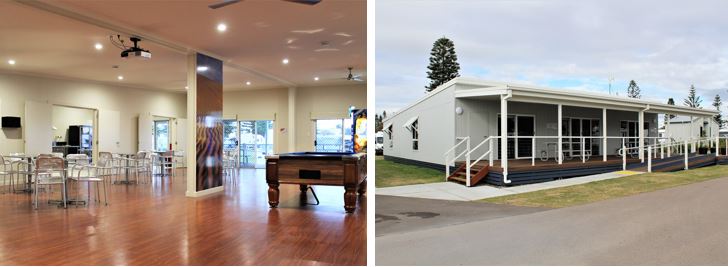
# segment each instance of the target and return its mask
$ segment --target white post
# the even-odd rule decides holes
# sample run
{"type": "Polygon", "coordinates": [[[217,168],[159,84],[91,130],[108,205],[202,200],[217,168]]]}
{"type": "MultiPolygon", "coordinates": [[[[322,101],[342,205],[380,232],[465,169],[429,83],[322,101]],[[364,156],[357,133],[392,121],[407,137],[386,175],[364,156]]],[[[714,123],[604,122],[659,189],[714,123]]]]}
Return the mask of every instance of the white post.
{"type": "Polygon", "coordinates": [[[562,164],[563,162],[563,158],[562,137],[562,105],[558,103],[557,108],[557,118],[558,130],[557,128],[558,136],[557,144],[558,160],[558,164],[562,164]]]}
{"type": "Polygon", "coordinates": [[[602,146],[601,151],[603,155],[603,161],[607,162],[607,109],[603,108],[602,128],[601,130],[603,135],[602,146]]]}
{"type": "Polygon", "coordinates": [[[664,159],[664,143],[661,143],[660,146],[660,158],[663,159],[664,159]]]}
{"type": "Polygon", "coordinates": [[[688,142],[686,139],[684,142],[684,147],[685,151],[684,156],[684,170],[688,170],[688,142]]]}
{"type": "Polygon", "coordinates": [[[648,173],[651,173],[652,171],[652,147],[648,147],[648,166],[647,164],[648,173]]]}
{"type": "Polygon", "coordinates": [[[581,153],[582,163],[585,163],[585,138],[583,137],[581,137],[581,153]]]}
{"type": "Polygon", "coordinates": [[[468,151],[466,154],[466,186],[470,187],[471,170],[470,165],[471,167],[470,156],[470,138],[466,139],[466,146],[468,151]]]}
{"type": "Polygon", "coordinates": [[[535,154],[536,148],[535,150],[536,144],[535,140],[536,141],[535,137],[532,137],[532,166],[535,166],[535,154]]]}
{"type": "Polygon", "coordinates": [[[494,156],[494,149],[493,140],[495,140],[491,137],[489,141],[489,152],[490,150],[489,157],[489,166],[493,166],[494,156]]]}
{"type": "Polygon", "coordinates": [[[507,113],[508,115],[507,103],[508,103],[505,95],[501,95],[501,128],[500,136],[501,144],[500,150],[501,158],[501,166],[503,170],[502,172],[504,181],[508,180],[507,179],[507,168],[508,164],[507,151],[507,113]]]}
{"type": "Polygon", "coordinates": [[[622,150],[622,156],[623,166],[623,170],[626,170],[626,153],[627,155],[626,147],[623,141],[622,150]]]}
{"type": "Polygon", "coordinates": [[[445,180],[447,183],[447,179],[450,175],[449,157],[449,152],[448,155],[445,156],[445,160],[446,172],[445,180]]]}
{"type": "Polygon", "coordinates": [[[643,164],[644,162],[644,156],[643,156],[645,143],[644,142],[644,111],[640,110],[638,114],[638,124],[639,146],[638,148],[639,158],[643,164]]]}

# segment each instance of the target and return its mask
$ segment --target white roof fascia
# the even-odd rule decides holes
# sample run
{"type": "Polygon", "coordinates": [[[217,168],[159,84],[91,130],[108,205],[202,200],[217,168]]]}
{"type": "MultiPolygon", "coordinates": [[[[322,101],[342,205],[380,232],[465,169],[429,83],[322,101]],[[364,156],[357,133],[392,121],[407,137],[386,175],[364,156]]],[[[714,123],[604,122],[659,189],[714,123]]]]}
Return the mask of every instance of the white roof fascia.
{"type": "Polygon", "coordinates": [[[470,97],[483,96],[488,96],[503,95],[508,94],[508,90],[507,86],[497,86],[493,87],[489,87],[472,89],[460,90],[455,90],[455,97],[458,98],[470,97]]]}
{"type": "Polygon", "coordinates": [[[466,78],[461,77],[457,77],[439,86],[416,101],[406,106],[384,120],[385,122],[392,119],[401,113],[407,110],[433,96],[439,93],[456,84],[462,84],[484,86],[507,86],[503,83],[489,82],[484,82],[477,80],[466,78]]]}

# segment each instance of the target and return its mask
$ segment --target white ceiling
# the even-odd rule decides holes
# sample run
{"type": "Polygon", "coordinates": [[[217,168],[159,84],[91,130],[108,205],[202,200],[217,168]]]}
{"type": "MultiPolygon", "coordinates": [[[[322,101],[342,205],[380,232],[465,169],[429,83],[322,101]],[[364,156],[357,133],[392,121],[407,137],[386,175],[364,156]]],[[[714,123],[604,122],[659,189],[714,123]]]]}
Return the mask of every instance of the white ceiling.
{"type": "Polygon", "coordinates": [[[122,84],[143,88],[182,91],[186,84],[186,52],[190,50],[199,51],[218,57],[225,62],[224,90],[262,89],[279,87],[354,84],[359,82],[342,80],[348,73],[347,66],[354,67],[354,74],[366,77],[366,2],[324,0],[317,5],[311,6],[276,0],[247,0],[216,10],[207,8],[213,1],[40,1],[26,4],[0,1],[0,70],[122,84]],[[147,61],[120,59],[120,50],[109,43],[108,36],[116,33],[139,35],[144,39],[139,46],[152,51],[152,59],[147,61]],[[228,31],[221,33],[215,30],[218,23],[225,23],[228,31]],[[96,42],[105,45],[101,52],[93,49],[96,42]],[[8,59],[16,60],[16,66],[7,65],[8,59]],[[280,62],[284,58],[289,58],[290,62],[287,66],[280,62]],[[116,80],[119,75],[125,76],[123,81],[116,80]],[[315,76],[321,77],[319,81],[313,81],[315,76]],[[329,42],[323,47],[320,42],[329,42]]]}

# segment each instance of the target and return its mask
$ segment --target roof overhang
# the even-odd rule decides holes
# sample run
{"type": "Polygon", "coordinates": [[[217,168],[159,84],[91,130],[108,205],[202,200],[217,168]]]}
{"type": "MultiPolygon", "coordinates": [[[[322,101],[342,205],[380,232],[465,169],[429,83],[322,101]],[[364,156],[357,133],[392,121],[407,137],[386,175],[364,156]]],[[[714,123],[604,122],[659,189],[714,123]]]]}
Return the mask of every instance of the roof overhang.
{"type": "Polygon", "coordinates": [[[593,108],[630,111],[644,111],[650,113],[670,114],[694,116],[712,116],[718,114],[717,111],[704,109],[678,106],[659,103],[655,102],[603,94],[571,90],[558,90],[544,87],[520,85],[488,84],[482,84],[486,87],[471,89],[455,89],[455,98],[471,98],[486,99],[511,93],[512,97],[509,101],[519,102],[536,103],[593,108]]]}

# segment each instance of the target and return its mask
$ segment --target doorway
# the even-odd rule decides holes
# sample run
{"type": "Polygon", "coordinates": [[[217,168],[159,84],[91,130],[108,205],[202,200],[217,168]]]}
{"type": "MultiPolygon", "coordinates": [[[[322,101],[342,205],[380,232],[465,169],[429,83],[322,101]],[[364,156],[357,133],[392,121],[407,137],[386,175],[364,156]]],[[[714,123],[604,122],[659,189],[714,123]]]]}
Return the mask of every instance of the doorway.
{"type": "Polygon", "coordinates": [[[239,137],[240,135],[239,150],[240,166],[244,168],[265,168],[265,156],[273,154],[274,138],[274,121],[270,120],[246,120],[244,121],[239,121],[239,137]]]}
{"type": "Polygon", "coordinates": [[[89,158],[93,157],[94,141],[94,126],[95,110],[91,109],[65,106],[52,105],[52,120],[53,138],[52,151],[55,153],[61,153],[64,157],[70,154],[86,154],[89,158]]]}
{"type": "Polygon", "coordinates": [[[165,152],[170,150],[170,134],[169,119],[163,120],[154,120],[154,147],[155,151],[165,152]]]}
{"type": "MultiPolygon", "coordinates": [[[[535,135],[535,116],[531,115],[510,115],[507,119],[507,137],[526,137],[535,135]]],[[[508,148],[506,157],[519,159],[524,158],[530,158],[532,154],[533,141],[532,138],[508,138],[507,141],[508,148]]],[[[498,134],[501,130],[500,117],[498,114],[498,134]]],[[[498,137],[498,147],[501,147],[501,139],[498,137]]]]}

